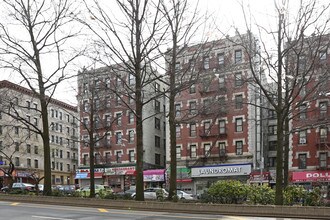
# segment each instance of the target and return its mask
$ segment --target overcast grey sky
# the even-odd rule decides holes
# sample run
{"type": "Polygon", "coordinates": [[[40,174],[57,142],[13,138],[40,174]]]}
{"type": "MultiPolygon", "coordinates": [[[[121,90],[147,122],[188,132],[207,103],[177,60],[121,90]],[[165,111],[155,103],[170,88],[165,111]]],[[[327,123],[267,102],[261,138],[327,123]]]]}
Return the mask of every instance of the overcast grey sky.
{"type": "MultiPolygon", "coordinates": [[[[245,32],[246,29],[241,4],[244,4],[244,10],[251,13],[251,17],[248,15],[248,21],[252,24],[257,23],[265,27],[275,27],[271,29],[276,30],[275,21],[276,23],[275,15],[274,2],[280,3],[284,0],[198,0],[188,0],[192,7],[199,1],[199,10],[200,14],[208,13],[207,14],[213,17],[208,21],[212,22],[211,29],[206,31],[206,35],[211,39],[220,38],[225,34],[234,35],[234,26],[241,32],[245,32]],[[221,33],[215,29],[214,24],[216,24],[217,28],[221,30],[221,33]]],[[[75,97],[76,93],[75,89],[76,85],[75,80],[71,80],[68,82],[62,83],[57,90],[55,97],[70,104],[76,104],[75,97]]],[[[6,79],[16,83],[20,80],[14,79],[11,74],[5,72],[0,75],[0,79],[6,79]]],[[[292,11],[301,0],[287,0],[290,4],[287,9],[292,11]]],[[[329,0],[319,0],[322,4],[322,2],[326,3],[329,0]]],[[[83,67],[81,66],[77,66],[76,72],[83,67]]],[[[110,5],[113,1],[115,5],[115,0],[107,1],[110,5]]]]}

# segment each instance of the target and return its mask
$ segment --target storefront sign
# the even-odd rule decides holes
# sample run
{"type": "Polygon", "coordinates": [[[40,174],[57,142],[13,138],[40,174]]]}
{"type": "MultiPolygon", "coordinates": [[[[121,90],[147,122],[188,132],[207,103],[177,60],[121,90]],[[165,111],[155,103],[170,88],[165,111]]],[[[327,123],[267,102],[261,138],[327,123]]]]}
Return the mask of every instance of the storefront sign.
{"type": "Polygon", "coordinates": [[[207,177],[226,176],[231,176],[246,175],[250,175],[251,171],[251,164],[233,164],[229,165],[221,165],[217,166],[201,167],[195,167],[191,168],[191,177],[207,177]]]}
{"type": "Polygon", "coordinates": [[[105,168],[105,171],[106,175],[125,175],[129,173],[133,172],[134,175],[135,167],[136,166],[129,166],[127,167],[119,167],[105,168]]]}
{"type": "Polygon", "coordinates": [[[250,183],[265,182],[269,182],[270,177],[270,173],[268,172],[252,172],[250,175],[250,183]]]}
{"type": "Polygon", "coordinates": [[[326,181],[330,181],[330,171],[308,171],[304,172],[293,172],[292,175],[292,182],[311,182],[326,181]]]}
{"type": "Polygon", "coordinates": [[[165,170],[163,169],[158,169],[156,170],[147,170],[143,171],[143,174],[144,182],[164,182],[165,180],[165,170]]]}

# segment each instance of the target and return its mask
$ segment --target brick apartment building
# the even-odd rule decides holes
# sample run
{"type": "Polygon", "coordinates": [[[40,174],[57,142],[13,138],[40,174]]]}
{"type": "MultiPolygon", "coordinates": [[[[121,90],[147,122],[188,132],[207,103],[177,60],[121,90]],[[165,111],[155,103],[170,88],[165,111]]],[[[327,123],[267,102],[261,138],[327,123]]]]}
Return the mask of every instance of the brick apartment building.
{"type": "MultiPolygon", "coordinates": [[[[32,182],[31,175],[42,177],[44,170],[43,144],[41,136],[31,131],[28,126],[20,121],[15,120],[4,113],[9,109],[17,113],[19,117],[25,118],[36,126],[42,129],[40,110],[40,102],[33,94],[31,90],[5,80],[0,82],[1,99],[0,116],[0,157],[1,165],[5,170],[9,163],[8,158],[4,155],[12,156],[15,167],[14,174],[16,182],[32,182]]],[[[77,108],[61,101],[55,99],[51,99],[48,106],[48,111],[50,127],[51,166],[52,172],[52,184],[74,184],[75,171],[78,164],[78,127],[74,120],[77,118],[77,108]]],[[[6,185],[6,178],[2,172],[0,172],[0,177],[6,185]]]]}
{"type": "MultiPolygon", "coordinates": [[[[89,185],[89,180],[90,150],[88,132],[94,128],[95,147],[94,152],[95,182],[109,185],[116,191],[120,191],[126,189],[135,185],[136,147],[136,121],[134,113],[135,106],[134,93],[135,80],[134,76],[121,68],[120,65],[114,65],[109,67],[92,70],[84,70],[78,73],[78,94],[79,112],[81,121],[80,132],[81,139],[80,152],[80,165],[77,177],[81,185],[89,185]],[[93,125],[91,125],[91,119],[93,119],[93,125]],[[93,111],[90,109],[93,105],[93,111]]],[[[161,185],[165,182],[165,116],[164,112],[165,104],[164,96],[159,96],[144,106],[143,113],[143,133],[144,153],[143,157],[144,167],[144,180],[148,186],[161,185]]],[[[143,88],[144,92],[144,99],[146,100],[158,92],[163,91],[163,85],[159,82],[154,82],[143,88]]]]}
{"type": "Polygon", "coordinates": [[[290,159],[291,182],[304,185],[309,188],[316,186],[320,186],[325,190],[330,190],[330,139],[329,135],[330,117],[329,107],[330,99],[330,74],[329,70],[330,64],[329,48],[330,44],[330,35],[314,36],[304,39],[307,46],[303,48],[303,53],[300,57],[301,62],[296,63],[298,69],[303,75],[307,68],[312,69],[305,77],[310,79],[301,89],[295,100],[293,108],[294,109],[292,123],[293,132],[291,137],[292,151],[290,151],[290,159]],[[313,45],[311,48],[309,45],[313,45]]]}
{"type": "MultiPolygon", "coordinates": [[[[197,194],[201,193],[213,182],[223,179],[236,179],[244,181],[248,180],[252,170],[259,168],[262,160],[261,139],[260,109],[247,103],[260,104],[258,88],[252,83],[246,80],[251,76],[247,58],[239,44],[242,39],[238,35],[227,39],[219,40],[201,45],[188,46],[183,49],[177,65],[177,84],[179,79],[193,79],[189,82],[185,81],[181,83],[189,83],[189,87],[178,94],[175,101],[176,120],[178,121],[176,132],[177,145],[176,149],[177,159],[177,177],[178,187],[197,194]]],[[[256,46],[255,40],[252,45],[256,46]]],[[[169,163],[171,158],[167,157],[169,163]]],[[[246,36],[241,36],[244,40],[246,36]]]]}

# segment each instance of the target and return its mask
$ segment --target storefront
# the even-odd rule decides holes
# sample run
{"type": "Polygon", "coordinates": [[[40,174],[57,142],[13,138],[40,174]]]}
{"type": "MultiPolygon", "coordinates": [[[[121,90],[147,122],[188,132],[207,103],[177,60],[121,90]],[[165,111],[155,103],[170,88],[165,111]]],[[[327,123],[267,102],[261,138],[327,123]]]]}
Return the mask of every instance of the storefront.
{"type": "Polygon", "coordinates": [[[165,169],[155,169],[153,170],[147,170],[143,171],[143,175],[145,186],[145,188],[154,187],[164,187],[166,178],[165,177],[165,169]]]}
{"type": "Polygon", "coordinates": [[[330,185],[330,171],[305,171],[301,172],[292,172],[291,174],[292,176],[291,181],[293,184],[300,185],[304,186],[306,189],[311,190],[315,187],[319,187],[324,195],[329,195],[330,185]]]}
{"type": "Polygon", "coordinates": [[[266,172],[254,171],[255,172],[251,172],[249,181],[247,181],[251,184],[260,185],[269,185],[270,181],[270,172],[266,172]]]}
{"type": "Polygon", "coordinates": [[[221,180],[226,180],[233,179],[241,181],[246,183],[249,180],[251,172],[251,164],[228,164],[224,165],[207,166],[201,167],[191,167],[191,176],[193,179],[194,188],[193,193],[199,195],[201,194],[215,182],[221,180]]]}
{"type": "Polygon", "coordinates": [[[130,186],[135,186],[135,166],[125,166],[121,167],[115,167],[105,168],[105,181],[113,190],[115,192],[123,191],[128,189],[132,187],[130,186]]]}
{"type": "MultiPolygon", "coordinates": [[[[191,169],[186,167],[178,167],[177,169],[176,176],[177,188],[186,192],[191,193],[193,188],[193,182],[191,176],[191,169]]],[[[169,187],[170,181],[170,169],[167,169],[166,175],[167,179],[166,178],[167,187],[169,187]]]]}
{"type": "MultiPolygon", "coordinates": [[[[85,185],[90,185],[90,170],[88,169],[78,169],[76,172],[76,174],[75,179],[78,180],[78,183],[80,187],[87,186],[85,185]]],[[[95,184],[104,184],[104,169],[102,168],[100,169],[96,169],[94,170],[94,174],[95,184]]]]}

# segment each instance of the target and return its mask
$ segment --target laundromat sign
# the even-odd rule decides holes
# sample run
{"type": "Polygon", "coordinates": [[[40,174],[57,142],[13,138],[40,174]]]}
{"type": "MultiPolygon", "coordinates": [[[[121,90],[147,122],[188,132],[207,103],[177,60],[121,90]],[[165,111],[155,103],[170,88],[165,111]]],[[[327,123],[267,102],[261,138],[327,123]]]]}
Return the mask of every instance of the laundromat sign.
{"type": "Polygon", "coordinates": [[[191,177],[208,177],[227,176],[233,176],[246,175],[250,175],[251,171],[251,164],[233,164],[231,165],[212,166],[206,167],[195,167],[191,168],[191,177]]]}

